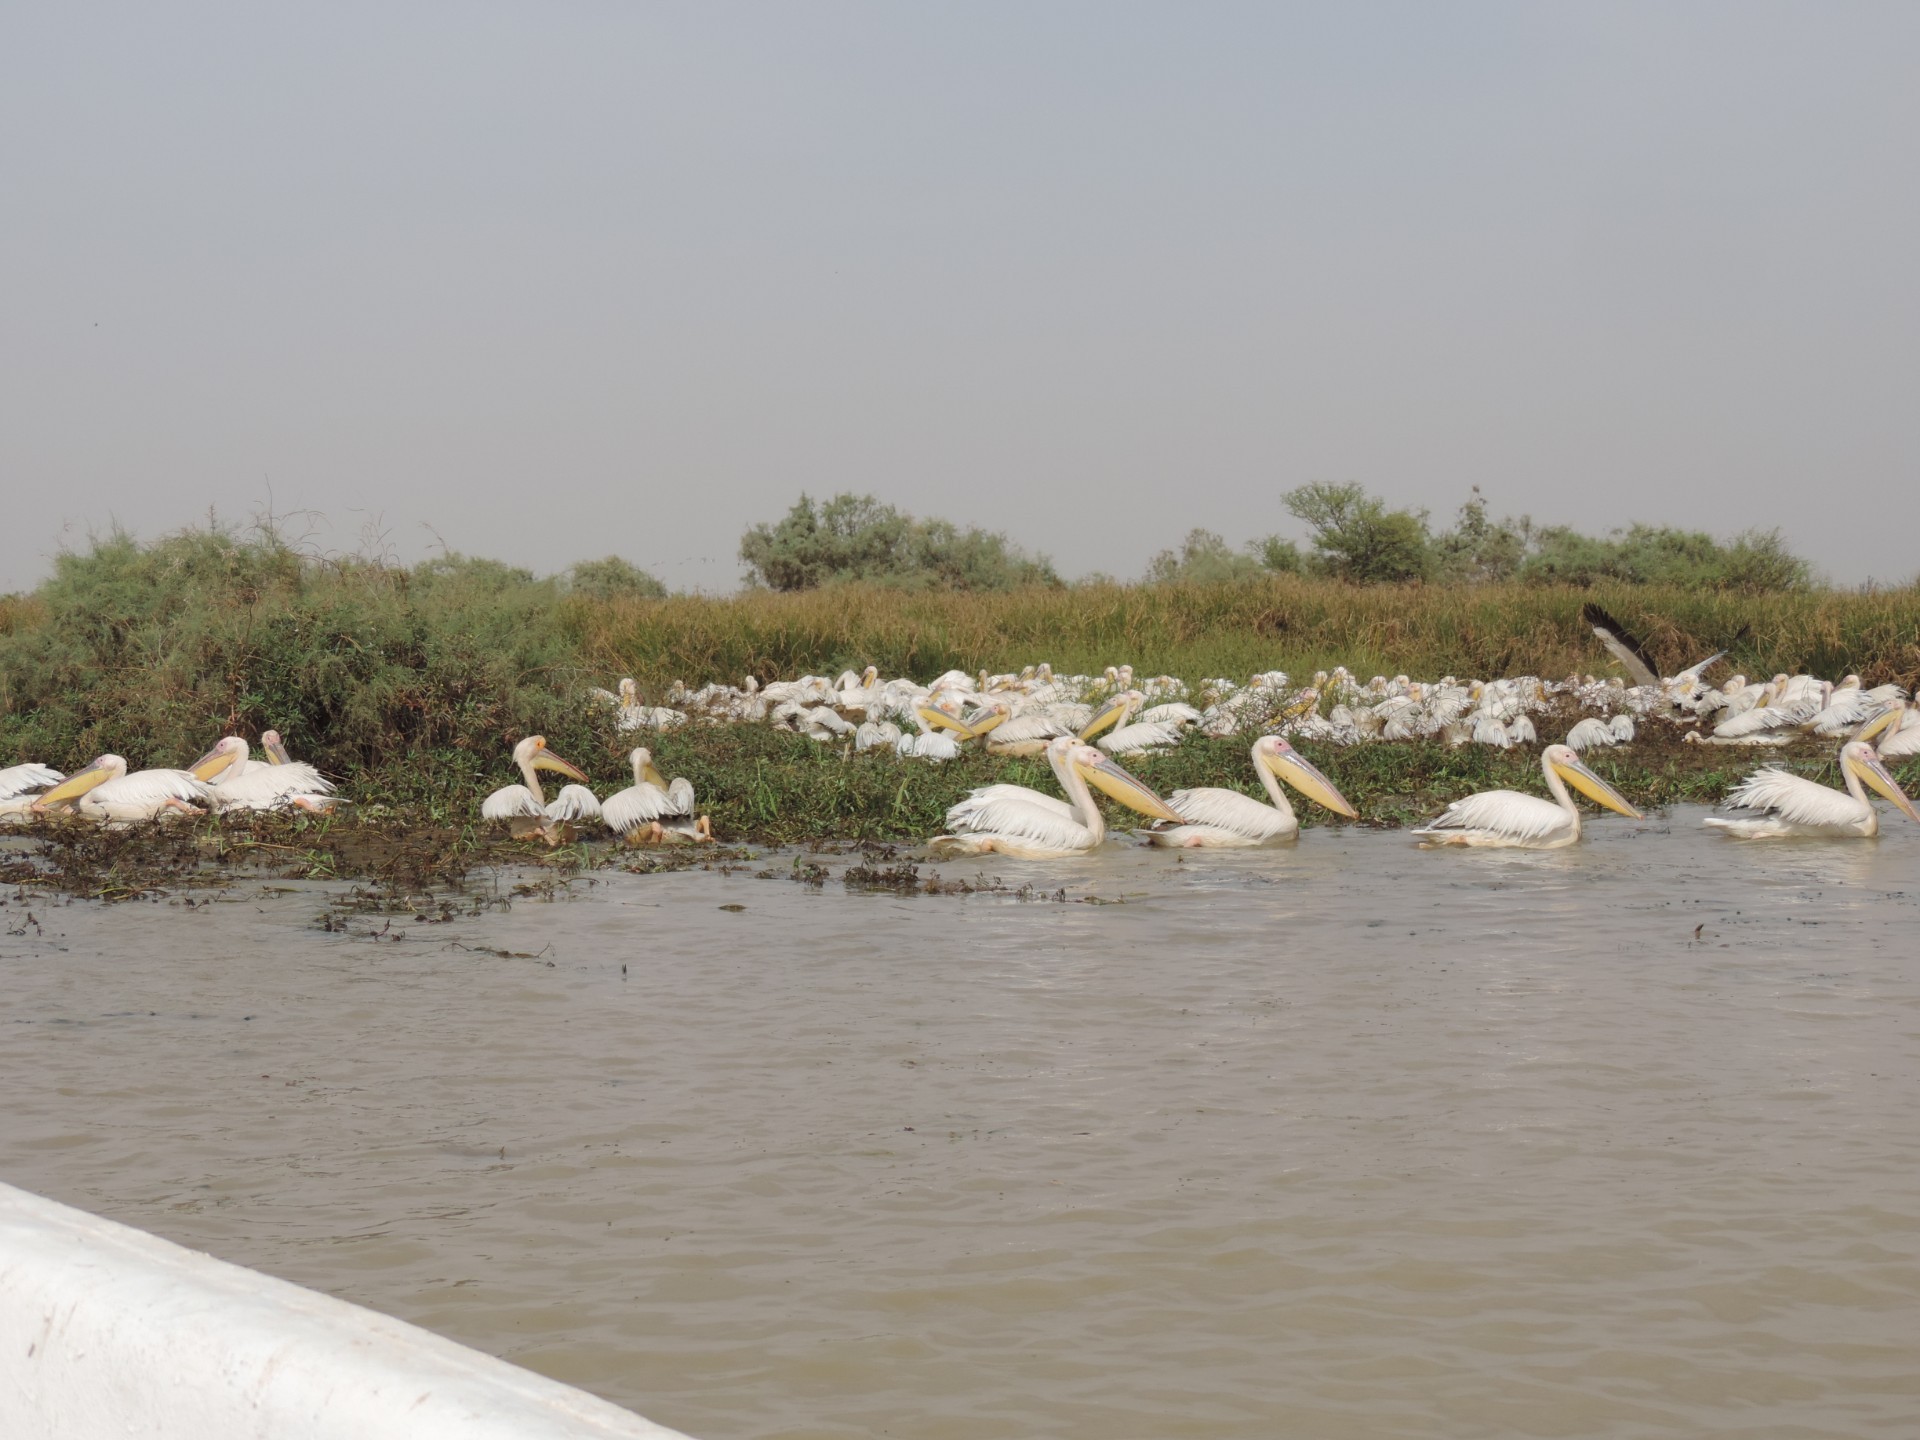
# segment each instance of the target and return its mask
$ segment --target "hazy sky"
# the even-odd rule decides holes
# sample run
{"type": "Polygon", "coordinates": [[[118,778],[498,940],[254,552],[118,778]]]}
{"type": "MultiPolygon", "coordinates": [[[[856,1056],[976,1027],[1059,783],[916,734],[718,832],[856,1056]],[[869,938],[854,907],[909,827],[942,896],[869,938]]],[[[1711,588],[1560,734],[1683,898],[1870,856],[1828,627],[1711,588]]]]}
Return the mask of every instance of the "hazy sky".
{"type": "Polygon", "coordinates": [[[9,6],[0,25],[0,591],[36,583],[54,552],[115,521],[144,536],[266,508],[318,512],[315,546],[355,550],[365,534],[409,561],[441,545],[549,570],[612,551],[680,586],[731,589],[742,528],[780,515],[800,492],[867,491],[915,512],[1003,530],[1063,569],[1132,575],[1189,529],[1299,533],[1277,496],[1306,480],[1348,481],[1448,519],[1474,482],[1500,510],[1599,531],[1637,519],[1715,531],[1778,526],[1837,581],[1904,580],[1920,569],[1920,5],[1909,3],[1044,3],[340,3],[9,6]]]}

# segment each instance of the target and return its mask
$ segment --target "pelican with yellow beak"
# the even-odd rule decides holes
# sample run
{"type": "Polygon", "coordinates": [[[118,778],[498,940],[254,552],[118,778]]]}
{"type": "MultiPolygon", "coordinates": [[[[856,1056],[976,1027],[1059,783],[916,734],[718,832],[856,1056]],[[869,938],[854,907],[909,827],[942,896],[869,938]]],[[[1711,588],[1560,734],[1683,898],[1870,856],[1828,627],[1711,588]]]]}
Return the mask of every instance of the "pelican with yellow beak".
{"type": "Polygon", "coordinates": [[[557,772],[584,783],[588,778],[577,767],[552,752],[543,736],[534,735],[516,744],[511,755],[526,783],[504,787],[488,795],[480,808],[483,820],[508,823],[513,839],[539,836],[550,846],[560,844],[574,823],[601,820],[602,814],[598,800],[584,784],[564,786],[551,804],[545,800],[538,776],[540,769],[557,772]]]}
{"type": "Polygon", "coordinates": [[[692,783],[678,776],[670,784],[654,763],[647,747],[637,747],[629,753],[636,783],[603,801],[602,812],[606,825],[633,845],[658,844],[673,841],[711,842],[713,838],[708,816],[696,814],[697,803],[692,783]]]}
{"type": "Polygon", "coordinates": [[[216,746],[186,770],[156,769],[129,773],[125,758],[104,753],[79,772],[42,794],[32,807],[34,815],[72,814],[110,826],[122,828],[176,814],[201,815],[214,802],[209,781],[223,774],[236,762],[231,748],[216,746]]]}
{"type": "Polygon", "coordinates": [[[929,841],[929,853],[936,858],[998,853],[1020,858],[1053,858],[1084,854],[1097,849],[1106,840],[1106,825],[1088,787],[1097,787],[1112,798],[1150,818],[1180,823],[1181,817],[1154,792],[1096,748],[1067,735],[1051,740],[1045,754],[1068,800],[1064,801],[1024,787],[1004,784],[980,788],[946,813],[951,832],[929,841]]]}
{"type": "Polygon", "coordinates": [[[1450,845],[1479,847],[1560,848],[1577,843],[1581,832],[1580,814],[1566,787],[1570,784],[1596,803],[1631,818],[1641,818],[1641,813],[1604,780],[1594,773],[1571,747],[1556,743],[1542,751],[1542,770],[1553,801],[1505,789],[1479,793],[1454,802],[1430,826],[1412,832],[1425,848],[1450,845]]]}
{"type": "Polygon", "coordinates": [[[1357,810],[1324,775],[1281,736],[1263,736],[1250,748],[1255,773],[1271,799],[1266,804],[1238,791],[1213,786],[1175,791],[1168,802],[1188,823],[1150,828],[1145,835],[1151,845],[1166,847],[1247,847],[1296,840],[1300,824],[1280,781],[1285,780],[1312,801],[1347,818],[1358,818],[1357,810]]]}
{"type": "Polygon", "coordinates": [[[1727,807],[1746,814],[1728,818],[1710,817],[1703,824],[1735,837],[1749,839],[1801,836],[1837,838],[1871,838],[1879,833],[1878,815],[1865,793],[1869,787],[1892,802],[1907,817],[1920,823],[1920,815],[1869,742],[1855,739],[1841,746],[1837,759],[1846,790],[1836,790],[1770,765],[1757,771],[1727,796],[1727,807]]]}

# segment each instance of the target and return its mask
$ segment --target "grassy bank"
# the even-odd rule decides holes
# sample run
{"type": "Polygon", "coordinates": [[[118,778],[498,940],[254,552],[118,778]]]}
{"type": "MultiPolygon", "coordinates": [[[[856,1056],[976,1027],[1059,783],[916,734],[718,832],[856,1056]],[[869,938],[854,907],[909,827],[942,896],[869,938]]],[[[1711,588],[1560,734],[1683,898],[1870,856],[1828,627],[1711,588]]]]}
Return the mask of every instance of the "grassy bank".
{"type": "MultiPolygon", "coordinates": [[[[846,589],[791,595],[591,600],[497,563],[451,557],[418,567],[313,561],[267,539],[197,531],[147,546],[119,538],[60,560],[53,578],[31,595],[0,600],[0,764],[33,759],[70,769],[107,750],[136,766],[184,764],[222,734],[281,729],[296,754],[341,780],[359,815],[464,834],[485,791],[515,779],[505,755],[514,739],[537,732],[590,771],[603,794],[625,783],[628,745],[583,692],[629,673],[655,692],[669,680],[766,679],[866,665],[925,679],[946,668],[1007,670],[1044,659],[1066,673],[1123,662],[1193,680],[1281,667],[1299,675],[1342,662],[1359,673],[1478,676],[1608,670],[1578,612],[1593,599],[1642,632],[1662,666],[1673,670],[1735,640],[1731,664],[1752,674],[1798,671],[1920,683],[1920,589],[1753,596],[1647,588],[1359,587],[1287,576],[1214,586],[1109,586],[961,595],[846,589]]],[[[769,842],[930,836],[946,807],[975,784],[1001,779],[1050,787],[1040,764],[973,756],[941,768],[859,755],[759,728],[694,728],[656,742],[664,769],[692,778],[722,837],[769,842]]],[[[1315,754],[1371,818],[1405,819],[1478,787],[1534,784],[1532,756],[1401,744],[1315,754]]],[[[1718,796],[1757,761],[1751,753],[1642,744],[1601,765],[1639,802],[1718,796]]],[[[1249,783],[1244,741],[1195,742],[1137,767],[1155,787],[1249,783]]]]}

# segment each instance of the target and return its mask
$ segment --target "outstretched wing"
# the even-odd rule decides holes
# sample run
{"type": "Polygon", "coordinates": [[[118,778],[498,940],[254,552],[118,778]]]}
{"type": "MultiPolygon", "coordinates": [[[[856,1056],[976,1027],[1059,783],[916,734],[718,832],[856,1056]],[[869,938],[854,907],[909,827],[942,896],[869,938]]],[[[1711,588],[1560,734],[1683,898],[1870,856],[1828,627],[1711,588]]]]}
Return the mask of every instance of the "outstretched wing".
{"type": "Polygon", "coordinates": [[[1602,644],[1626,670],[1636,685],[1657,686],[1659,682],[1657,668],[1638,639],[1600,606],[1589,602],[1582,606],[1582,617],[1602,644]]]}

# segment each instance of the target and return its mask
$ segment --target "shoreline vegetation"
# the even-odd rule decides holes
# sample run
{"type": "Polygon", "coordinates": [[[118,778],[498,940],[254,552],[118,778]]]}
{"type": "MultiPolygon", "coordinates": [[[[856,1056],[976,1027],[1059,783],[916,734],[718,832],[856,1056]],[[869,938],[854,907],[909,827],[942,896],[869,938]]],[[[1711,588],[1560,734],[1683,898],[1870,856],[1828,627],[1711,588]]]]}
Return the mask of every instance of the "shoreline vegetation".
{"type": "MultiPolygon", "coordinates": [[[[690,726],[660,734],[622,734],[586,691],[630,674],[652,700],[672,681],[775,679],[873,666],[926,681],[946,669],[1001,672],[1048,660],[1057,673],[1097,673],[1112,663],[1187,680],[1333,668],[1423,679],[1617,673],[1580,613],[1595,602],[1633,627],[1666,674],[1731,644],[1725,673],[1859,675],[1867,685],[1920,683],[1920,585],[1853,591],[1799,587],[1763,592],[1657,585],[1353,583],[1321,575],[1270,571],[1214,582],[1052,584],[981,592],[854,583],[716,597],[639,593],[602,561],[551,580],[493,561],[447,556],[415,566],[303,555],[274,536],[205,529],[143,545],[120,534],[58,559],[53,576],[31,594],[0,597],[0,765],[37,760],[69,771],[110,750],[137,767],[182,765],[222,735],[281,730],[294,754],[337,780],[351,804],[332,817],[203,820],[95,840],[41,840],[36,872],[106,873],[147,851],[179,872],[215,850],[236,861],[254,846],[273,873],[377,877],[422,887],[499,859],[580,868],[592,852],[550,857],[492,839],[478,821],[479,799],[515,778],[506,753],[519,737],[539,732],[607,792],[627,783],[626,750],[647,742],[664,772],[691,780],[722,844],[919,843],[940,831],[944,810],[976,785],[1005,780],[1050,789],[1043,761],[973,754],[936,766],[751,725],[690,726]]],[[[1427,819],[1460,795],[1491,787],[1538,789],[1538,753],[1423,741],[1341,747],[1301,744],[1375,825],[1427,819]]],[[[1759,764],[1778,756],[1814,774],[1832,768],[1831,744],[1802,741],[1783,753],[1682,745],[1674,727],[1646,726],[1634,744],[1588,758],[1639,807],[1716,800],[1759,764]]],[[[1127,766],[1162,794],[1193,784],[1251,789],[1246,737],[1189,738],[1170,754],[1129,758],[1127,766]]],[[[9,841],[0,877],[26,883],[23,852],[9,841]]],[[[1543,720],[1541,742],[1559,739],[1575,713],[1543,720]]],[[[75,893],[110,893],[111,880],[75,893]]]]}

